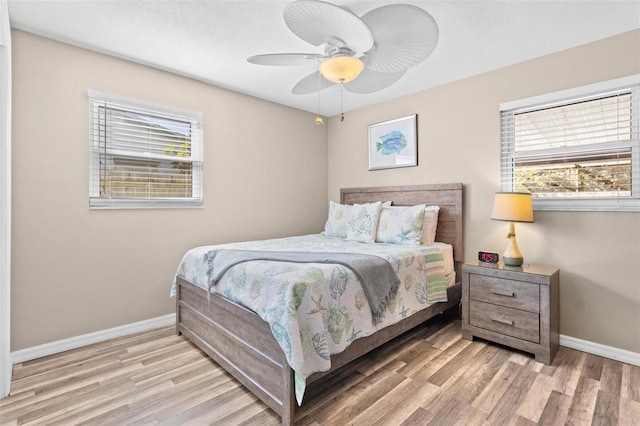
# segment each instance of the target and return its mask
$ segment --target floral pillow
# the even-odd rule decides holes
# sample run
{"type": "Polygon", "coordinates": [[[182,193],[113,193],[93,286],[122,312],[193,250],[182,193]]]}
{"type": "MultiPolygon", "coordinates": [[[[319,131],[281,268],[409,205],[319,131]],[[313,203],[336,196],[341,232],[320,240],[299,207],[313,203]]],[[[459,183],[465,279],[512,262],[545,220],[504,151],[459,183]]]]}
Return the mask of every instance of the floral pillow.
{"type": "Polygon", "coordinates": [[[425,211],[422,227],[422,236],[420,242],[421,245],[425,245],[432,244],[435,242],[438,220],[440,206],[426,206],[425,211]]]}
{"type": "Polygon", "coordinates": [[[421,233],[425,211],[425,204],[408,207],[382,207],[381,209],[375,241],[381,243],[395,244],[416,246],[420,245],[421,233]]]}
{"type": "Polygon", "coordinates": [[[351,218],[349,222],[346,236],[347,240],[351,240],[366,243],[375,243],[376,232],[381,206],[381,202],[375,202],[377,203],[361,204],[356,204],[352,205],[351,218]]]}

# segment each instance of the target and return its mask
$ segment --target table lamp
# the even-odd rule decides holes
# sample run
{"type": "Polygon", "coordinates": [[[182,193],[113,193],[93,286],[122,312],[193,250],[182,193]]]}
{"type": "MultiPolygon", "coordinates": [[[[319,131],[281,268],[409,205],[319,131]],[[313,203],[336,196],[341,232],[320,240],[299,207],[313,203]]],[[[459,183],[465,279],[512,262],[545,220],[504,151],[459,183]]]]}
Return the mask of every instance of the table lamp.
{"type": "Polygon", "coordinates": [[[514,222],[526,222],[530,223],[534,222],[533,218],[532,197],[530,193],[508,192],[500,192],[495,194],[491,218],[492,220],[510,221],[510,230],[507,236],[509,242],[506,250],[503,255],[504,264],[510,266],[521,266],[523,263],[523,258],[516,241],[514,222]]]}

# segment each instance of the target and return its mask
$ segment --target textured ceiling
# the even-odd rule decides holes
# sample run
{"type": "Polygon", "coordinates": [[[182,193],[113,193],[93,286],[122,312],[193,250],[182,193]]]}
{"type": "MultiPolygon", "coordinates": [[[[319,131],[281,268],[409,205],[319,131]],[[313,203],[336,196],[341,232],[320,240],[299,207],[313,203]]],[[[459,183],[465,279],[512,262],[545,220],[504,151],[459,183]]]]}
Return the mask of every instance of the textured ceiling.
{"type": "MultiPolygon", "coordinates": [[[[313,71],[314,67],[268,67],[247,63],[246,58],[254,54],[284,52],[310,52],[323,53],[321,48],[309,45],[289,31],[282,18],[286,1],[147,0],[8,0],[11,26],[75,45],[184,75],[222,87],[314,113],[318,111],[318,94],[292,95],[291,88],[301,79],[313,71]]],[[[360,95],[344,91],[344,110],[348,111],[547,54],[573,47],[640,27],[640,1],[479,1],[403,1],[428,11],[439,25],[439,42],[434,52],[426,61],[411,69],[395,84],[377,93],[360,95]]],[[[336,86],[320,92],[320,107],[322,115],[329,116],[340,113],[340,89],[336,86]]],[[[334,1],[360,16],[373,8],[396,2],[380,1],[334,1]]]]}

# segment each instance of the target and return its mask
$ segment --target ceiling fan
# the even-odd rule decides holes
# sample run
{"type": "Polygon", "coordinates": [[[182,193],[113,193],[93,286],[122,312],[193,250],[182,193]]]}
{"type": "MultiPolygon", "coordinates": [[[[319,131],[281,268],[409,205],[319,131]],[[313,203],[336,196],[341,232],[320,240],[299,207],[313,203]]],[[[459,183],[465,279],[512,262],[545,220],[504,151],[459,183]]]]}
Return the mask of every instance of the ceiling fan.
{"type": "Polygon", "coordinates": [[[248,62],[255,64],[275,66],[297,66],[317,64],[319,69],[300,80],[292,89],[292,94],[301,95],[317,92],[338,83],[351,92],[361,94],[372,93],[386,88],[401,78],[408,69],[424,61],[434,50],[438,41],[438,27],[433,17],[421,8],[405,4],[391,4],[374,9],[359,17],[345,8],[320,0],[298,0],[286,5],[284,12],[284,20],[289,29],[301,39],[315,46],[323,46],[323,53],[282,53],[262,54],[249,57],[248,62]]]}

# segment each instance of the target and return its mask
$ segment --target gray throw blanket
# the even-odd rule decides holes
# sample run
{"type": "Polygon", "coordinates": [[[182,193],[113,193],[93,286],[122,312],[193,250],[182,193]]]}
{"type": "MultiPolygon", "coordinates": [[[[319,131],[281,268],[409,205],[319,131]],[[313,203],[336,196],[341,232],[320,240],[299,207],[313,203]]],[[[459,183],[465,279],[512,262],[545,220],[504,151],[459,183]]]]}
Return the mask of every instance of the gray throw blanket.
{"type": "Polygon", "coordinates": [[[400,281],[391,264],[386,260],[378,256],[363,254],[331,252],[294,252],[221,249],[208,252],[204,259],[208,262],[209,291],[215,285],[229,268],[240,263],[259,260],[300,263],[316,263],[339,264],[351,269],[360,281],[370,306],[374,324],[380,322],[384,317],[385,310],[397,293],[400,281]]]}

